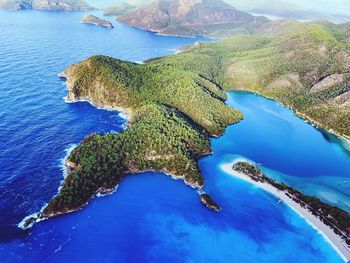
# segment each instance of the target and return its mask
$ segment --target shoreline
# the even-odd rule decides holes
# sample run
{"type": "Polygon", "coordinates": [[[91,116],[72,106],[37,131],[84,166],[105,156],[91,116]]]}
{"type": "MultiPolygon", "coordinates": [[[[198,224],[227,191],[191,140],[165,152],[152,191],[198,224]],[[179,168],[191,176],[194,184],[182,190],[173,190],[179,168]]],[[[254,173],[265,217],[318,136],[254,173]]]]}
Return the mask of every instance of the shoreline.
{"type": "MultiPolygon", "coordinates": [[[[17,227],[22,229],[25,230],[32,228],[33,225],[40,222],[45,220],[49,218],[40,218],[39,215],[46,207],[49,203],[47,201],[42,207],[39,212],[35,212],[35,213],[29,215],[22,219],[22,221],[17,224],[17,227]],[[26,225],[27,220],[31,219],[32,218],[35,220],[26,226],[25,223],[26,225]]],[[[71,152],[79,145],[75,144],[71,144],[63,151],[65,151],[65,155],[64,157],[60,159],[60,168],[62,172],[63,177],[59,184],[59,186],[56,194],[55,195],[60,191],[66,178],[68,174],[67,159],[71,152]]]]}
{"type": "Polygon", "coordinates": [[[307,115],[299,111],[293,107],[287,104],[285,104],[280,101],[276,98],[274,98],[270,96],[265,95],[257,91],[246,89],[235,89],[231,90],[226,90],[226,92],[248,92],[264,98],[278,103],[284,107],[291,110],[295,116],[299,118],[315,128],[319,130],[322,130],[337,137],[339,140],[343,140],[350,148],[350,136],[345,135],[337,132],[332,129],[326,130],[328,129],[323,128],[321,123],[317,122],[307,115]]]}
{"type": "Polygon", "coordinates": [[[273,195],[278,198],[301,217],[319,233],[323,236],[325,240],[329,243],[344,261],[344,262],[348,262],[350,259],[350,249],[344,244],[344,240],[338,235],[334,233],[333,229],[323,223],[319,218],[315,216],[308,210],[302,207],[297,203],[287,196],[284,191],[279,190],[273,186],[265,183],[255,181],[251,179],[246,175],[242,173],[237,172],[232,169],[233,162],[225,163],[220,165],[221,170],[228,174],[233,176],[239,179],[249,183],[273,195]]]}

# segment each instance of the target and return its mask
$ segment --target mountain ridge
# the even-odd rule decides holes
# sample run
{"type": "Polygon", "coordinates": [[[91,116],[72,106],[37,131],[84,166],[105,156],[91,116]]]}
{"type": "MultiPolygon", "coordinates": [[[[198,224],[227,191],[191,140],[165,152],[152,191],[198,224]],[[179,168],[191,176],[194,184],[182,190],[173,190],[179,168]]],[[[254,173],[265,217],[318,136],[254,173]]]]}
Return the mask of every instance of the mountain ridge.
{"type": "Polygon", "coordinates": [[[237,10],[233,7],[225,2],[220,0],[158,0],[131,10],[132,11],[120,16],[116,20],[131,26],[159,33],[165,35],[193,36],[200,35],[207,35],[220,30],[230,30],[247,25],[258,25],[269,21],[263,17],[257,17],[241,11],[237,10]]]}

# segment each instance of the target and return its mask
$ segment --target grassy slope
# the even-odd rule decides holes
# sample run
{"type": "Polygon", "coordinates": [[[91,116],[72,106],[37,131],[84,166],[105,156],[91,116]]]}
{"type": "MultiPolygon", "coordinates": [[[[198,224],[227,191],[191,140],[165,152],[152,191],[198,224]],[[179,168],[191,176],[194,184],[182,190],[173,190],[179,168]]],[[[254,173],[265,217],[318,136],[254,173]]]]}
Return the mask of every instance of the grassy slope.
{"type": "Polygon", "coordinates": [[[110,191],[129,173],[153,170],[165,172],[182,179],[188,184],[194,187],[201,187],[204,183],[197,164],[197,159],[201,156],[211,152],[208,135],[220,135],[226,126],[241,119],[242,115],[224,104],[225,94],[211,77],[210,73],[217,71],[215,63],[208,61],[204,62],[205,68],[199,70],[204,74],[200,76],[196,70],[191,70],[186,63],[175,68],[166,60],[155,60],[144,65],[140,65],[102,56],[96,56],[68,69],[65,73],[68,79],[70,90],[69,99],[88,99],[98,105],[107,107],[122,108],[131,114],[128,128],[122,133],[102,135],[95,134],[87,137],[71,154],[68,159],[69,163],[74,167],[67,177],[62,188],[59,193],[48,205],[40,215],[42,217],[49,217],[78,209],[86,203],[93,195],[110,191]]]}
{"type": "MultiPolygon", "coordinates": [[[[274,98],[293,108],[301,115],[312,120],[323,128],[332,130],[344,136],[350,137],[350,97],[345,97],[350,88],[350,80],[348,74],[350,70],[350,60],[349,29],[345,27],[325,24],[303,24],[295,22],[272,22],[270,27],[263,30],[270,33],[233,37],[213,44],[203,44],[201,48],[194,49],[190,52],[194,58],[201,56],[207,56],[211,54],[219,54],[222,65],[220,75],[222,85],[226,90],[243,89],[260,93],[265,96],[274,98]],[[334,83],[329,85],[323,90],[312,92],[311,90],[314,85],[320,83],[325,85],[323,81],[326,77],[341,73],[345,79],[340,83],[334,83]]],[[[217,57],[212,57],[212,60],[217,60],[217,57]]]]}

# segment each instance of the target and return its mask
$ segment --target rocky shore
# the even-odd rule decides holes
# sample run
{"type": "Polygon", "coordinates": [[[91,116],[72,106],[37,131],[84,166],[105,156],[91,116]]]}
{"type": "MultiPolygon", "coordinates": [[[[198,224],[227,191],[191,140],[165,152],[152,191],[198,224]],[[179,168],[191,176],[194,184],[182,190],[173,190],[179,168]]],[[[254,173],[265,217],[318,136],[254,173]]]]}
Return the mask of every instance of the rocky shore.
{"type": "Polygon", "coordinates": [[[208,208],[212,210],[217,211],[217,212],[221,210],[221,208],[218,204],[213,201],[211,197],[207,194],[200,194],[200,201],[208,208]]]}

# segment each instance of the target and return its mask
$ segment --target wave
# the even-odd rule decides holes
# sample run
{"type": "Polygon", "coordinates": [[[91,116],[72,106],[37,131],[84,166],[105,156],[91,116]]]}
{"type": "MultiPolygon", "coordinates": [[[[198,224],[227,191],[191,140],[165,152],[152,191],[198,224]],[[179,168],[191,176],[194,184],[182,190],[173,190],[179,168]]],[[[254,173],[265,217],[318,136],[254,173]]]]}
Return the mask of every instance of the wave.
{"type": "MultiPolygon", "coordinates": [[[[39,218],[38,215],[40,213],[47,207],[48,203],[45,203],[42,207],[39,212],[36,212],[27,216],[24,219],[23,217],[22,221],[16,226],[24,230],[31,228],[34,224],[42,221],[46,219],[44,218],[39,218]],[[25,226],[26,221],[31,218],[34,218],[33,222],[29,225],[25,226]]],[[[57,192],[58,194],[63,186],[63,183],[68,174],[68,170],[66,165],[66,161],[68,157],[71,153],[77,146],[77,144],[71,144],[64,150],[65,154],[64,157],[60,159],[60,164],[59,166],[61,170],[63,175],[63,179],[61,180],[60,185],[58,188],[57,192]]]]}

